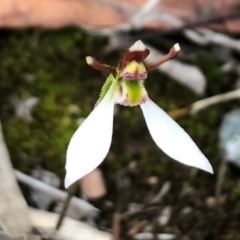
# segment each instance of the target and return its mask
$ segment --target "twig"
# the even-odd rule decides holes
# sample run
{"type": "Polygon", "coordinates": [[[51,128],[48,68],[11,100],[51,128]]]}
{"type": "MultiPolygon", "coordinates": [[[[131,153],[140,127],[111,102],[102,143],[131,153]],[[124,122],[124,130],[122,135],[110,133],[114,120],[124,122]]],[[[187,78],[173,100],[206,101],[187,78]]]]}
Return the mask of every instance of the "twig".
{"type": "Polygon", "coordinates": [[[200,111],[210,106],[223,102],[229,101],[231,100],[240,98],[240,89],[238,89],[225,93],[216,95],[212,97],[206,98],[202,100],[196,102],[191,105],[190,110],[190,114],[195,114],[200,111]]]}
{"type": "Polygon", "coordinates": [[[160,233],[154,234],[150,232],[142,232],[144,233],[139,233],[134,236],[133,239],[136,240],[146,240],[146,239],[150,240],[154,239],[161,240],[175,240],[176,238],[177,237],[173,234],[164,233],[160,233]]]}
{"type": "Polygon", "coordinates": [[[29,209],[30,217],[34,227],[41,229],[45,232],[50,234],[51,235],[55,233],[57,234],[56,239],[79,240],[112,240],[112,236],[108,233],[106,232],[100,231],[82,222],[66,217],[61,228],[60,228],[58,232],[54,231],[55,224],[59,216],[58,214],[31,208],[29,209]]]}
{"type": "Polygon", "coordinates": [[[148,0],[145,5],[142,6],[142,8],[138,9],[135,14],[134,14],[124,23],[117,26],[106,27],[101,29],[87,26],[81,26],[83,27],[92,34],[106,35],[111,37],[118,33],[123,31],[127,32],[133,29],[137,29],[140,28],[146,23],[152,20],[152,15],[155,19],[155,15],[151,14],[157,5],[158,3],[159,5],[160,0],[148,0]]]}
{"type": "Polygon", "coordinates": [[[191,107],[184,107],[186,108],[182,108],[171,111],[168,112],[168,116],[169,114],[173,119],[177,119],[177,118],[185,116],[189,114],[190,108],[191,107]]]}
{"type": "Polygon", "coordinates": [[[217,181],[215,189],[215,196],[217,200],[218,205],[220,202],[220,200],[222,192],[222,188],[224,181],[227,167],[227,163],[226,159],[223,159],[220,166],[219,167],[217,177],[217,181]]]}
{"type": "Polygon", "coordinates": [[[136,234],[142,229],[146,226],[147,226],[147,225],[149,222],[145,220],[140,220],[142,221],[137,221],[133,226],[133,228],[132,226],[128,232],[128,236],[132,237],[136,234]]]}
{"type": "Polygon", "coordinates": [[[181,32],[187,29],[198,27],[200,27],[211,24],[215,23],[219,23],[221,22],[240,18],[240,13],[238,12],[237,12],[232,13],[224,15],[218,15],[208,19],[199,20],[194,22],[185,24],[182,26],[177,28],[173,28],[169,30],[159,30],[160,33],[161,31],[161,35],[165,35],[176,34],[181,32]]]}
{"type": "MultiPolygon", "coordinates": [[[[15,170],[15,174],[19,182],[23,183],[27,185],[31,188],[35,190],[43,192],[48,195],[52,197],[54,201],[62,201],[62,202],[66,199],[67,193],[56,188],[48,185],[38,180],[26,175],[23,173],[19,171],[15,170]]],[[[98,209],[94,207],[89,203],[83,200],[76,197],[73,197],[70,203],[70,208],[74,209],[73,210],[73,211],[78,212],[80,216],[90,216],[94,218],[98,215],[98,209]]]]}
{"type": "Polygon", "coordinates": [[[176,118],[190,114],[195,115],[193,114],[197,114],[200,111],[213,105],[228,101],[235,99],[240,99],[240,89],[237,89],[226,93],[220,94],[207,98],[200,100],[195,102],[189,106],[184,108],[178,109],[168,112],[168,113],[171,117],[176,118]]]}
{"type": "MultiPolygon", "coordinates": [[[[211,43],[212,43],[224,46],[228,48],[238,50],[236,51],[240,52],[240,41],[232,38],[226,35],[221,33],[217,33],[208,29],[197,27],[199,28],[189,29],[184,29],[183,32],[186,37],[192,41],[200,45],[205,45],[211,43]]],[[[184,22],[183,21],[168,13],[164,12],[161,13],[163,14],[158,14],[157,16],[159,21],[161,21],[166,23],[172,27],[178,28],[182,28],[184,26],[184,22]]],[[[163,31],[159,30],[151,30],[153,31],[155,36],[159,35],[161,36],[163,31]]]]}
{"type": "Polygon", "coordinates": [[[121,214],[117,212],[113,214],[113,222],[112,231],[113,239],[115,240],[119,240],[121,228],[120,221],[121,223],[121,214]]]}
{"type": "Polygon", "coordinates": [[[148,17],[152,15],[151,14],[156,7],[160,2],[160,0],[148,0],[138,12],[131,18],[130,23],[131,27],[137,29],[135,28],[140,28],[148,21],[148,17]]]}
{"type": "Polygon", "coordinates": [[[232,38],[224,34],[215,32],[209,29],[201,28],[199,28],[197,29],[200,34],[202,34],[207,41],[207,43],[212,43],[220,45],[237,51],[240,52],[240,41],[232,38]]]}
{"type": "Polygon", "coordinates": [[[169,191],[171,187],[171,183],[168,181],[167,181],[163,183],[162,187],[156,196],[151,200],[151,204],[159,203],[163,198],[169,191]]]}

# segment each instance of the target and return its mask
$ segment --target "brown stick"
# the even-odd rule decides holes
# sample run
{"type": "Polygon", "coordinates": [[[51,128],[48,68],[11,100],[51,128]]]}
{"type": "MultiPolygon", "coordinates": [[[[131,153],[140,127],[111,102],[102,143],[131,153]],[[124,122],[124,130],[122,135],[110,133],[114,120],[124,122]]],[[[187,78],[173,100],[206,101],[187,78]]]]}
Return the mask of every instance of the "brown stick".
{"type": "Polygon", "coordinates": [[[193,103],[189,106],[184,108],[178,109],[168,112],[169,115],[175,119],[179,117],[184,116],[190,114],[194,115],[200,111],[213,105],[220,104],[218,103],[229,101],[236,99],[240,99],[240,89],[235,89],[237,90],[229,91],[230,92],[220,94],[210,97],[197,101],[193,103]]]}
{"type": "Polygon", "coordinates": [[[185,115],[189,114],[189,113],[191,109],[190,107],[183,107],[185,108],[181,108],[174,110],[168,112],[168,115],[174,119],[178,118],[179,117],[185,116],[185,115]]]}
{"type": "Polygon", "coordinates": [[[112,234],[114,238],[114,240],[119,240],[121,228],[120,223],[121,225],[121,214],[117,212],[116,211],[113,215],[113,223],[112,230],[112,234]]]}

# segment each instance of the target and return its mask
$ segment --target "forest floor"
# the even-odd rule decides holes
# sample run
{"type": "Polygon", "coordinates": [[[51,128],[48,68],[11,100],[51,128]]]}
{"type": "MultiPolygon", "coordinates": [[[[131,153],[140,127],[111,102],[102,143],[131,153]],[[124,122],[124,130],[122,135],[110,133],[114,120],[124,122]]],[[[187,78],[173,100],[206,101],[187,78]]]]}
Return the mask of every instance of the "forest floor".
{"type": "MultiPolygon", "coordinates": [[[[112,207],[110,211],[105,211],[102,203],[98,205],[102,213],[98,223],[100,228],[104,230],[111,229],[114,216],[118,213],[122,218],[119,226],[121,239],[131,239],[137,232],[148,231],[154,233],[165,233],[174,234],[177,239],[215,240],[235,240],[240,239],[240,195],[239,174],[235,168],[228,168],[223,186],[221,201],[218,203],[215,197],[215,189],[218,169],[222,160],[222,156],[219,145],[219,127],[225,113],[239,106],[239,101],[233,101],[224,104],[213,106],[194,116],[182,117],[176,120],[191,136],[210,161],[214,170],[214,175],[182,165],[172,160],[160,151],[152,140],[139,107],[131,108],[118,106],[115,116],[113,140],[109,154],[101,166],[108,191],[103,201],[110,202],[112,207]],[[161,199],[153,200],[163,186],[168,187],[167,191],[161,199]],[[164,222],[162,218],[164,214],[170,217],[164,222]]],[[[104,50],[108,42],[107,38],[91,36],[75,27],[53,31],[41,31],[36,29],[20,31],[0,31],[0,113],[6,142],[15,168],[27,173],[40,164],[46,170],[56,173],[62,180],[64,176],[65,154],[68,143],[80,120],[89,114],[98,98],[101,87],[106,78],[106,74],[94,70],[88,67],[84,60],[87,55],[92,55],[103,61],[113,65],[117,65],[121,51],[116,51],[106,54],[104,50]],[[13,99],[24,101],[34,96],[40,100],[29,113],[25,113],[24,117],[17,117],[13,99]]],[[[154,71],[150,73],[146,83],[146,87],[151,98],[166,111],[169,111],[184,107],[201,98],[163,74],[154,71]]],[[[211,55],[207,48],[194,59],[194,64],[198,66],[207,78],[207,88],[205,97],[226,92],[233,89],[234,75],[224,75],[220,70],[220,62],[211,55]]]]}

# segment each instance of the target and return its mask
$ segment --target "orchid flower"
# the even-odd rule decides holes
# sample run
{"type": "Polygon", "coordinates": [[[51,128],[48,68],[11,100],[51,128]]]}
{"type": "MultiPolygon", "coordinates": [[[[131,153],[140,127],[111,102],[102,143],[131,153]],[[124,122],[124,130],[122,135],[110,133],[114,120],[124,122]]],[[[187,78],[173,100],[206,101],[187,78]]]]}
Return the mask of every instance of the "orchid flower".
{"type": "Polygon", "coordinates": [[[114,109],[115,104],[120,104],[126,106],[140,106],[150,133],[157,146],[170,157],[184,164],[204,170],[213,174],[212,166],[187,133],[165,112],[160,108],[150,99],[144,86],[144,82],[147,77],[148,72],[176,56],[180,50],[179,44],[175,44],[170,50],[168,54],[155,62],[144,65],[143,60],[149,55],[149,49],[139,40],[123,53],[117,68],[99,62],[93,57],[86,57],[87,64],[98,70],[104,70],[110,73],[101,90],[100,96],[94,109],[75,132],[71,139],[67,150],[66,159],[66,168],[65,187],[67,188],[78,180],[92,171],[99,166],[106,156],[110,148],[112,138],[114,109]]]}

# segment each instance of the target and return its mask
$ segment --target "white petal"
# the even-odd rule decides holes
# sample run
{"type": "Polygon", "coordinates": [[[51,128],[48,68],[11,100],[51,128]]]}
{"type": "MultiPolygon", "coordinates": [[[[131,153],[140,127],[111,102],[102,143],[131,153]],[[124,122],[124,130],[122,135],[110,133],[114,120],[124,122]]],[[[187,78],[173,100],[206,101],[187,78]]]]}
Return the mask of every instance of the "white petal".
{"type": "Polygon", "coordinates": [[[158,146],[160,148],[168,155],[172,158],[178,161],[187,165],[199,168],[208,172],[213,173],[212,167],[210,163],[190,137],[169,115],[156,105],[151,99],[147,99],[146,102],[141,104],[141,108],[143,112],[149,131],[153,139],[158,146]]]}
{"type": "Polygon", "coordinates": [[[107,154],[111,145],[113,125],[114,103],[113,95],[116,87],[116,82],[115,80],[107,93],[103,99],[95,108],[77,130],[72,137],[67,150],[66,161],[66,167],[65,187],[67,188],[75,182],[84,176],[92,171],[103,161],[107,154]]]}

